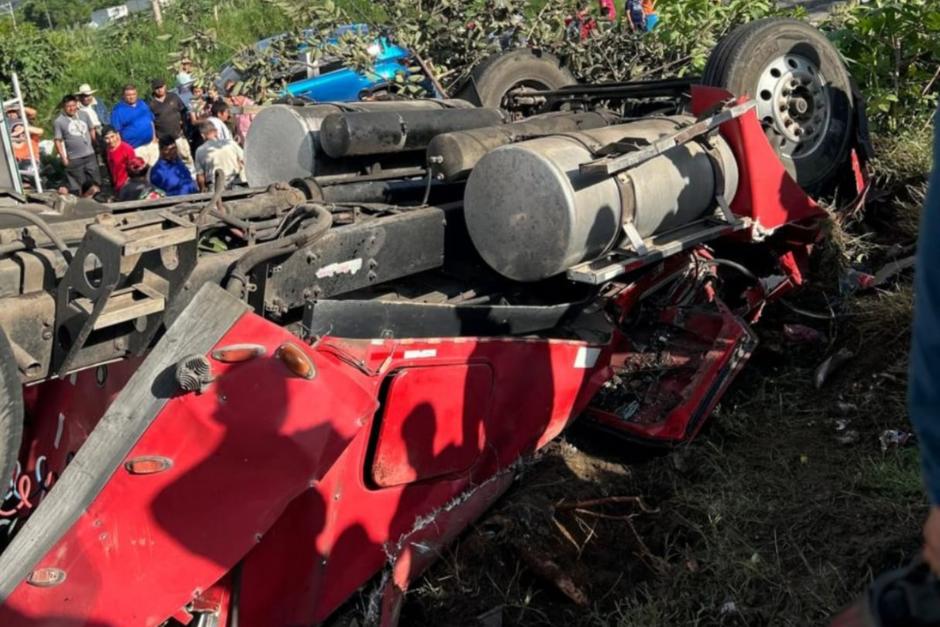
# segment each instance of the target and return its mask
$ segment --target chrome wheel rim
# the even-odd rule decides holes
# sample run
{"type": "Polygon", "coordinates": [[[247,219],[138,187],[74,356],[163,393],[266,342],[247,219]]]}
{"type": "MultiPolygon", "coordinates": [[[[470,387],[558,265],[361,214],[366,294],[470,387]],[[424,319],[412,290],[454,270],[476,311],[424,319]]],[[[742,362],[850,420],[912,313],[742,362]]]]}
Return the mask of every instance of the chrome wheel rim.
{"type": "Polygon", "coordinates": [[[787,54],[775,59],[765,67],[758,82],[756,93],[758,114],[771,140],[782,155],[795,159],[807,156],[819,149],[830,127],[832,110],[826,79],[816,65],[801,55],[787,54]]]}

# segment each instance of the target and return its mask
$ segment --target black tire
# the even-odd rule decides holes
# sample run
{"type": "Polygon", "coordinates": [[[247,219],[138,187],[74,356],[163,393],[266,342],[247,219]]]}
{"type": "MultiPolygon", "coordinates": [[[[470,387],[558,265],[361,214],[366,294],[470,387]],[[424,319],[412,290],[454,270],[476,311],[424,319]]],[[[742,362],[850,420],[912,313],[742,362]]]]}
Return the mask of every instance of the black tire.
{"type": "Polygon", "coordinates": [[[714,86],[719,79],[714,76],[721,68],[725,67],[729,52],[733,49],[742,38],[747,36],[755,30],[761,28],[768,21],[775,18],[765,18],[753,21],[734,28],[721,38],[711,53],[703,74],[703,83],[714,86]]]}
{"type": "MultiPolygon", "coordinates": [[[[703,84],[721,87],[739,96],[748,96],[758,101],[759,106],[773,108],[773,115],[763,115],[762,120],[768,137],[788,171],[803,188],[812,192],[824,191],[835,183],[845,164],[854,134],[855,106],[850,77],[837,50],[820,31],[806,22],[785,18],[767,18],[740,26],[728,34],[712,52],[703,75],[703,84]],[[818,79],[805,90],[820,89],[816,97],[807,91],[801,107],[809,106],[808,112],[789,109],[790,105],[778,104],[777,92],[761,88],[769,70],[782,59],[789,61],[796,57],[801,69],[818,79]],[[797,127],[803,134],[804,122],[807,133],[803,142],[791,135],[797,127]],[[811,116],[804,121],[796,116],[811,116]]],[[[785,69],[782,81],[788,77],[785,69]]]]}
{"type": "Polygon", "coordinates": [[[0,328],[0,495],[5,494],[18,457],[22,438],[24,415],[22,387],[12,348],[5,332],[0,328]]]}
{"type": "Polygon", "coordinates": [[[566,68],[562,67],[559,60],[553,55],[533,49],[521,48],[495,54],[484,60],[472,70],[470,78],[457,96],[479,106],[502,109],[507,92],[519,86],[528,86],[538,89],[552,90],[577,83],[576,79],[566,68]]]}

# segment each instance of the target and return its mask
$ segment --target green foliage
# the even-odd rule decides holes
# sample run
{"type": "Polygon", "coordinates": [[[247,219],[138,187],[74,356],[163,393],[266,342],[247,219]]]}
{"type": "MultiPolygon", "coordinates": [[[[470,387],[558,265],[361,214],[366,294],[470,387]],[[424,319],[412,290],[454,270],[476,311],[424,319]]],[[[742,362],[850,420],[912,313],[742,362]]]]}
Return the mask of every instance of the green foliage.
{"type": "Polygon", "coordinates": [[[113,0],[88,0],[84,1],[66,0],[25,0],[16,8],[21,20],[28,22],[40,27],[68,28],[89,23],[93,11],[99,9],[112,6],[117,3],[113,0]]]}
{"type": "MultiPolygon", "coordinates": [[[[559,56],[579,79],[590,81],[624,80],[655,74],[680,74],[703,69],[708,53],[720,36],[735,24],[774,13],[774,0],[661,0],[657,8],[668,26],[651,34],[635,33],[626,19],[612,24],[600,19],[592,36],[583,42],[568,26],[569,18],[584,7],[575,2],[534,2],[527,0],[389,0],[371,4],[367,11],[358,3],[327,0],[312,3],[301,0],[267,0],[289,18],[294,30],[266,52],[243,49],[236,63],[248,83],[255,88],[275,85],[288,72],[277,61],[294,57],[301,42],[325,56],[338,58],[361,71],[368,71],[372,61],[367,53],[369,38],[350,36],[338,42],[327,41],[338,25],[354,22],[370,23],[373,33],[392,27],[395,41],[432,63],[446,89],[458,87],[467,78],[473,66],[503,46],[532,45],[559,56]]],[[[420,80],[413,76],[396,78],[396,83],[406,89],[420,80]]],[[[589,13],[597,11],[593,3],[587,3],[589,13]]]]}
{"type": "MultiPolygon", "coordinates": [[[[297,64],[297,49],[307,46],[314,61],[327,56],[366,73],[373,65],[369,47],[376,32],[387,34],[431,63],[446,89],[453,90],[464,82],[473,66],[503,45],[534,45],[558,56],[583,81],[607,81],[700,73],[714,44],[734,25],[778,12],[774,0],[658,0],[661,25],[651,34],[634,33],[624,16],[616,23],[601,21],[586,42],[572,36],[565,20],[584,7],[596,11],[594,2],[525,0],[191,0],[174,3],[165,10],[162,31],[145,12],[98,31],[84,28],[40,30],[27,22],[14,31],[9,21],[0,24],[0,83],[8,85],[10,72],[18,71],[28,101],[48,118],[61,96],[85,81],[93,85],[110,105],[118,95],[123,84],[129,81],[143,85],[159,75],[172,82],[181,56],[193,58],[195,79],[204,82],[212,78],[222,65],[232,59],[246,79],[239,88],[264,100],[278,94],[285,80],[305,69],[297,64]],[[339,41],[328,41],[337,26],[352,23],[370,24],[373,36],[346,35],[339,41]],[[254,50],[254,41],[280,32],[286,35],[265,51],[254,50]]],[[[875,128],[896,129],[912,118],[921,124],[936,106],[940,52],[940,0],[871,0],[867,4],[851,3],[825,26],[842,51],[868,99],[875,128]]],[[[55,24],[83,22],[92,9],[113,1],[29,0],[20,6],[31,11],[47,5],[55,24]]],[[[407,96],[425,95],[414,72],[394,78],[394,88],[407,96]]]]}
{"type": "Polygon", "coordinates": [[[18,71],[27,102],[39,110],[43,120],[50,121],[61,97],[87,82],[99,91],[97,96],[112,106],[125,83],[136,83],[145,95],[151,78],[161,77],[172,83],[176,73],[178,55],[187,51],[193,59],[197,78],[207,79],[246,42],[252,42],[290,27],[284,15],[261,0],[188,0],[171,4],[164,12],[164,27],[159,30],[148,13],[138,14],[102,29],[39,30],[29,24],[19,24],[15,34],[9,22],[0,25],[0,86],[9,85],[9,71],[18,71]]]}
{"type": "Polygon", "coordinates": [[[26,95],[45,93],[64,69],[63,61],[52,40],[45,31],[41,31],[31,24],[19,25],[15,31],[11,22],[7,21],[0,25],[0,91],[5,97],[9,95],[12,73],[17,72],[22,89],[26,95]]]}
{"type": "Polygon", "coordinates": [[[831,35],[847,60],[851,72],[860,85],[869,102],[869,113],[876,125],[894,131],[913,119],[919,122],[933,111],[937,104],[938,78],[940,58],[940,0],[871,0],[864,4],[854,2],[835,15],[830,24],[831,35]]]}
{"type": "Polygon", "coordinates": [[[665,27],[656,29],[655,38],[659,48],[658,55],[665,60],[667,56],[675,60],[689,60],[688,70],[697,73],[703,70],[711,51],[723,35],[736,25],[778,13],[775,0],[730,0],[720,3],[709,0],[661,0],[657,5],[657,10],[665,27]]]}

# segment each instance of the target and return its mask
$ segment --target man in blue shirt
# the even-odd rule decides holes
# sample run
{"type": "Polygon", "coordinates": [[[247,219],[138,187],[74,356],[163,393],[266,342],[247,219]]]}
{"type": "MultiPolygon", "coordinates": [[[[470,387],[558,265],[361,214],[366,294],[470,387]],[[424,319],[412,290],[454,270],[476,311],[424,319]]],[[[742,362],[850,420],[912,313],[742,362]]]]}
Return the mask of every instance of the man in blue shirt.
{"type": "Polygon", "coordinates": [[[138,99],[138,93],[135,86],[129,84],[124,87],[122,101],[116,104],[111,114],[111,125],[120,133],[121,137],[135,149],[135,153],[151,165],[158,159],[153,113],[147,103],[138,99]]]}
{"type": "Polygon", "coordinates": [[[156,187],[164,191],[167,196],[177,196],[198,193],[198,188],[189,170],[180,158],[176,144],[176,140],[170,136],[162,136],[159,141],[160,157],[151,170],[150,181],[156,187]]]}

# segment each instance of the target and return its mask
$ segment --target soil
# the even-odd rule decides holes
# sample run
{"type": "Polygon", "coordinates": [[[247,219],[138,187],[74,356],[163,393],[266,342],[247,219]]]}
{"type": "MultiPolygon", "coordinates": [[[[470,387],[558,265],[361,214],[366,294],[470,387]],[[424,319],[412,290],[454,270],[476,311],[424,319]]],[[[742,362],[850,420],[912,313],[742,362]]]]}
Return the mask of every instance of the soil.
{"type": "MultiPolygon", "coordinates": [[[[911,295],[909,274],[897,283],[862,292],[846,290],[845,273],[832,271],[833,250],[821,252],[814,280],[793,304],[770,307],[758,327],[760,346],[697,440],[675,449],[648,449],[576,428],[527,466],[509,493],[465,534],[409,593],[402,614],[402,625],[800,625],[828,625],[830,617],[861,594],[874,575],[907,562],[919,549],[919,527],[928,508],[920,483],[916,445],[882,445],[882,435],[893,430],[905,436],[911,429],[906,417],[905,396],[911,295]],[[817,366],[838,352],[849,358],[816,389],[817,366]],[[784,333],[785,323],[814,327],[819,335],[784,333]]],[[[881,237],[877,248],[866,252],[866,263],[879,268],[902,243],[898,237],[881,237]]]]}

